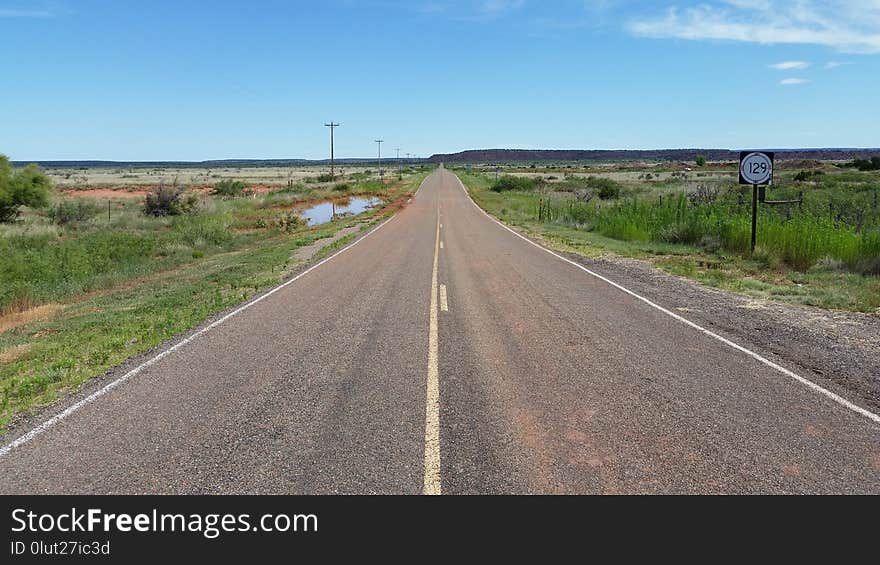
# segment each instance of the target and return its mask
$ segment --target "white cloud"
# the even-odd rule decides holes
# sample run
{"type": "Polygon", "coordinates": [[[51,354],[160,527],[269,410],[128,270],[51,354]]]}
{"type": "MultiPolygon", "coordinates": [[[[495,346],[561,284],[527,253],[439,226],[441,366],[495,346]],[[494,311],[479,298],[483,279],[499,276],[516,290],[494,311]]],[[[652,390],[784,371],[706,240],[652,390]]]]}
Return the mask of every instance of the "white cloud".
{"type": "Polygon", "coordinates": [[[770,67],[779,70],[787,70],[804,69],[810,66],[810,63],[802,61],[787,61],[779,63],[770,65],[770,67]]]}
{"type": "Polygon", "coordinates": [[[849,62],[832,61],[828,61],[824,66],[825,69],[829,70],[837,68],[846,65],[853,64],[849,62]]]}
{"type": "Polygon", "coordinates": [[[780,80],[780,85],[801,85],[809,83],[810,81],[806,79],[800,78],[788,78],[780,80]]]}
{"type": "Polygon", "coordinates": [[[716,1],[680,10],[670,6],[663,15],[631,21],[628,27],[636,35],[659,38],[675,38],[693,40],[724,40],[764,44],[802,44],[826,46],[843,52],[862,53],[880,53],[880,0],[831,0],[820,2],[813,0],[784,1],[780,0],[727,0],[722,2],[716,1]]]}

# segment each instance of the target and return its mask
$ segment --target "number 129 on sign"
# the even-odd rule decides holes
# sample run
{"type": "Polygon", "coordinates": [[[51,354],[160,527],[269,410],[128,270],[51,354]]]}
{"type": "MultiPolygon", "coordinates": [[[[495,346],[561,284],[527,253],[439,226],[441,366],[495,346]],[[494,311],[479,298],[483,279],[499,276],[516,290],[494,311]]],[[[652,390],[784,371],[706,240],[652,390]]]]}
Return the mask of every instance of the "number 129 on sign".
{"type": "Polygon", "coordinates": [[[740,152],[739,184],[759,185],[772,183],[774,159],[774,153],[770,152],[740,152]]]}

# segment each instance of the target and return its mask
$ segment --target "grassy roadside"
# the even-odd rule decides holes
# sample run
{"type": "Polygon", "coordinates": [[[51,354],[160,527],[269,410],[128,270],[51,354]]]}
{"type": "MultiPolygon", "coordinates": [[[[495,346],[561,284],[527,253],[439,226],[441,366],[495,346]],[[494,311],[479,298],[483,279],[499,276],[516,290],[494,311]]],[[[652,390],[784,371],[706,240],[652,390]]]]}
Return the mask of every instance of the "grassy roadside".
{"type": "Polygon", "coordinates": [[[805,271],[791,269],[765,256],[750,258],[730,254],[720,255],[694,246],[659,242],[624,241],[554,221],[538,221],[536,216],[540,195],[531,192],[511,191],[499,193],[489,190],[493,180],[486,175],[461,171],[455,171],[469,190],[475,201],[488,212],[500,220],[544,241],[553,248],[592,257],[611,255],[647,260],[668,273],[689,278],[712,287],[744,294],[751,297],[789,303],[860,312],[880,313],[880,277],[818,267],[805,271]]]}
{"type": "MultiPolygon", "coordinates": [[[[214,314],[239,303],[282,281],[290,272],[349,243],[357,234],[342,237],[321,249],[309,262],[292,258],[297,249],[333,235],[343,228],[359,226],[361,233],[389,215],[407,195],[413,192],[427,173],[409,175],[384,189],[389,206],[315,227],[297,226],[292,229],[275,228],[255,229],[254,225],[263,225],[271,210],[283,216],[285,208],[275,206],[285,195],[268,195],[257,205],[243,204],[233,211],[221,210],[229,216],[218,233],[225,233],[216,243],[197,234],[189,245],[176,235],[177,229],[170,221],[150,227],[159,243],[153,242],[123,268],[112,272],[97,272],[95,277],[63,277],[40,293],[31,288],[32,308],[16,314],[19,322],[4,331],[0,326],[0,434],[17,414],[48,404],[81,387],[86,381],[194,326],[214,314]]],[[[214,221],[214,214],[194,221],[214,221]]],[[[76,241],[73,234],[60,241],[76,241]]]]}

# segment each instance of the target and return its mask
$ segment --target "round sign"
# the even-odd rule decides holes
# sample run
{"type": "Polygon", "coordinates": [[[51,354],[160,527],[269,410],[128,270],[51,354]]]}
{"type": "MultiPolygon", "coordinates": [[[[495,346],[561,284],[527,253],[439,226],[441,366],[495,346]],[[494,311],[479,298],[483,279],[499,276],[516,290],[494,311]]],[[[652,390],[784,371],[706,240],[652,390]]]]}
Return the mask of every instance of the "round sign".
{"type": "Polygon", "coordinates": [[[773,163],[771,159],[767,154],[759,152],[751,152],[742,159],[740,166],[740,173],[743,179],[747,182],[755,185],[768,183],[772,179],[773,163]]]}

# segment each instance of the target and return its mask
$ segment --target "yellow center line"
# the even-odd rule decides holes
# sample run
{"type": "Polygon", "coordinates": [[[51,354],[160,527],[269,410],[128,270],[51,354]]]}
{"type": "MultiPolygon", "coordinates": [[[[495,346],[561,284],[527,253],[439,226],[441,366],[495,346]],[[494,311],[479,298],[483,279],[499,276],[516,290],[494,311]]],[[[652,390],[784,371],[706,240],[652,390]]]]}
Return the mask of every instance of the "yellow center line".
{"type": "Polygon", "coordinates": [[[440,464],[439,396],[438,339],[438,266],[440,223],[440,211],[438,205],[438,212],[431,286],[429,342],[428,359],[425,437],[424,473],[424,483],[423,494],[428,495],[441,495],[440,464]]]}

